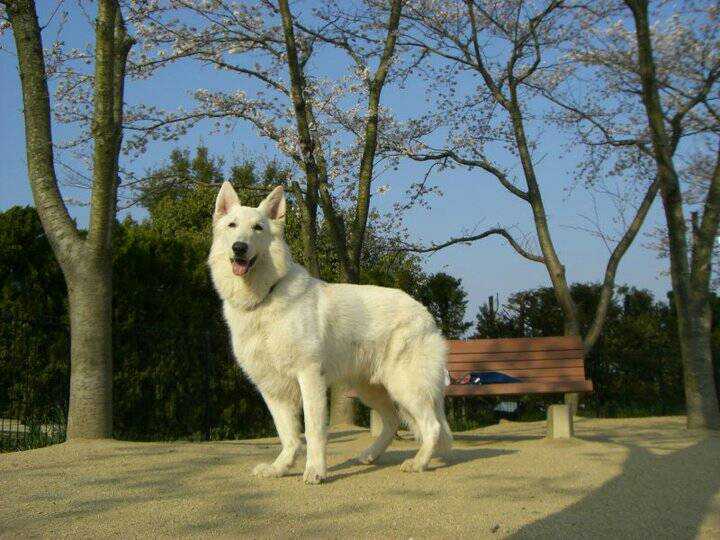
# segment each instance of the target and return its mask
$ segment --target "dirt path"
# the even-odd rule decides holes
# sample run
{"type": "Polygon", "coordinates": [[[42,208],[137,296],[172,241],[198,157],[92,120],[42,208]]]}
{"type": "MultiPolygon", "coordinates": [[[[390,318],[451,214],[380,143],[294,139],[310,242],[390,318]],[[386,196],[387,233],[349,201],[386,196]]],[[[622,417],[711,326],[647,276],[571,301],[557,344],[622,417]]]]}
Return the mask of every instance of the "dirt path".
{"type": "Polygon", "coordinates": [[[366,430],[334,431],[329,448],[330,482],[319,487],[302,484],[300,465],[291,478],[255,479],[248,473],[257,462],[271,460],[279,447],[275,439],[210,443],[130,443],[118,441],[63,445],[27,452],[0,455],[0,537],[48,536],[120,537],[181,536],[442,538],[457,537],[492,538],[720,538],[720,438],[692,435],[684,430],[682,417],[614,420],[581,420],[576,423],[577,439],[563,444],[542,439],[544,424],[503,423],[490,428],[457,434],[454,460],[449,466],[433,462],[434,470],[421,474],[401,473],[396,466],[416,449],[414,441],[396,441],[377,466],[354,465],[351,458],[371,440],[366,430]]]}

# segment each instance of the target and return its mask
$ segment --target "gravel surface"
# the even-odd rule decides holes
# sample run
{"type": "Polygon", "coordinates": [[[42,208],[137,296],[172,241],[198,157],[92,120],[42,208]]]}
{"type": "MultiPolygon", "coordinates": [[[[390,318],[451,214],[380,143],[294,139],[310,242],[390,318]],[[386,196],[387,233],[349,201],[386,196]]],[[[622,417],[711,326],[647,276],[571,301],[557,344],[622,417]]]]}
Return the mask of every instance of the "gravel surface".
{"type": "Polygon", "coordinates": [[[233,537],[522,538],[720,538],[720,437],[691,433],[683,429],[684,417],[609,420],[577,420],[574,441],[544,440],[544,423],[503,423],[492,427],[457,434],[452,463],[432,462],[432,470],[421,474],[400,472],[398,465],[416,450],[417,444],[408,439],[396,441],[376,465],[357,465],[352,458],[371,441],[367,430],[348,428],[331,432],[328,450],[330,477],[326,484],[311,487],[302,483],[302,458],[289,478],[259,479],[248,474],[255,464],[272,459],[278,450],[277,439],[197,443],[136,443],[113,441],[68,443],[38,450],[0,455],[0,536],[9,538],[34,536],[129,537],[223,536],[233,537]]]}

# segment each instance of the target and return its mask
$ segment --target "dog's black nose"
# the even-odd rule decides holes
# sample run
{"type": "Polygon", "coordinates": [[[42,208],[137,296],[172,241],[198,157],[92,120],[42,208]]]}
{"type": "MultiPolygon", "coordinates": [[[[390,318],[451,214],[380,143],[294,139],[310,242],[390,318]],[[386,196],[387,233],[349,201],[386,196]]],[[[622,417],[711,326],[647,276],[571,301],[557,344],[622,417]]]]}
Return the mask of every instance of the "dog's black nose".
{"type": "Polygon", "coordinates": [[[245,255],[247,252],[248,248],[248,244],[244,242],[239,241],[235,241],[232,246],[232,249],[235,255],[239,257],[245,255]]]}

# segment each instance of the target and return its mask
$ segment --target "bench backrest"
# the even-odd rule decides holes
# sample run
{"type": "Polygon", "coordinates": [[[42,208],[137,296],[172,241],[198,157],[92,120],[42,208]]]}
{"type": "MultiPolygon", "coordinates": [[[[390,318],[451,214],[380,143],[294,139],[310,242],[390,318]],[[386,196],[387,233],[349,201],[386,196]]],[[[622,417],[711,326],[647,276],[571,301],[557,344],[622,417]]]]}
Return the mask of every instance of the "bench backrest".
{"type": "Polygon", "coordinates": [[[452,378],[456,379],[469,372],[476,371],[497,371],[521,379],[521,383],[516,383],[480,386],[473,389],[471,384],[462,389],[458,384],[450,393],[460,395],[478,393],[486,394],[582,391],[592,390],[592,384],[586,379],[584,363],[584,350],[581,340],[577,337],[562,337],[462,340],[449,341],[448,370],[452,378]]]}

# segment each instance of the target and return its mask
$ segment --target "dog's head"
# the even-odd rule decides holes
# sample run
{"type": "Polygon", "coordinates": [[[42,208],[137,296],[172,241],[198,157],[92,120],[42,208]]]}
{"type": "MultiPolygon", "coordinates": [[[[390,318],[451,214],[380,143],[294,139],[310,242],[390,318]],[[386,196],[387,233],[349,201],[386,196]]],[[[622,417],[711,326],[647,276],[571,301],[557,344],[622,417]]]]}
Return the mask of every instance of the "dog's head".
{"type": "Polygon", "coordinates": [[[224,182],[217,196],[213,218],[213,252],[216,256],[225,257],[234,275],[241,277],[247,276],[259,260],[265,257],[274,240],[283,240],[286,204],[283,187],[278,185],[256,208],[241,205],[237,194],[229,182],[224,182]]]}

